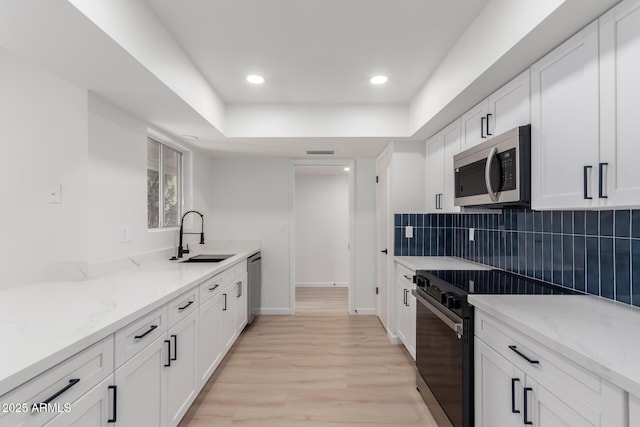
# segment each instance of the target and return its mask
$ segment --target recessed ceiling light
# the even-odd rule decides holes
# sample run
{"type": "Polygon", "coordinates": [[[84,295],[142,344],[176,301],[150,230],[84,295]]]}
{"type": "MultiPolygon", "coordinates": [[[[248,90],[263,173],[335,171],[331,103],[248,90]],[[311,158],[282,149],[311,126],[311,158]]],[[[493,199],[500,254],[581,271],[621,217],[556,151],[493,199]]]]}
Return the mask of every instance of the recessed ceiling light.
{"type": "Polygon", "coordinates": [[[388,77],[384,75],[376,75],[378,76],[373,76],[370,80],[371,84],[378,85],[386,83],[388,81],[388,77]]]}
{"type": "Polygon", "coordinates": [[[247,76],[246,79],[249,83],[256,84],[261,84],[265,82],[265,78],[262,76],[253,74],[247,76]]]}
{"type": "Polygon", "coordinates": [[[346,172],[347,172],[351,169],[348,167],[344,167],[343,171],[344,170],[346,172]]]}

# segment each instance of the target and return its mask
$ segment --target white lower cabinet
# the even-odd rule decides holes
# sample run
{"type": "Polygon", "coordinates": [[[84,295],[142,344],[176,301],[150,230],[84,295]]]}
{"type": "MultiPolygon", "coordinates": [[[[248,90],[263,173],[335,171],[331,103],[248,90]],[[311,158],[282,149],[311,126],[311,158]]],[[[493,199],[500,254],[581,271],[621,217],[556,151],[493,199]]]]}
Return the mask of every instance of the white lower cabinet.
{"type": "Polygon", "coordinates": [[[529,425],[536,427],[627,427],[635,424],[627,424],[626,403],[626,393],[622,390],[549,349],[476,309],[474,349],[475,391],[475,427],[503,427],[529,425]]]}
{"type": "Polygon", "coordinates": [[[168,424],[175,427],[179,422],[195,399],[200,388],[196,372],[196,362],[198,322],[198,315],[197,310],[190,314],[169,330],[168,335],[171,352],[169,359],[170,365],[166,367],[167,373],[167,398],[168,424]]]}
{"type": "Polygon", "coordinates": [[[44,425],[47,427],[83,427],[88,426],[105,427],[117,422],[117,407],[113,406],[115,393],[113,384],[114,380],[113,374],[97,386],[84,395],[70,406],[68,411],[62,413],[49,422],[44,425]]]}
{"type": "Polygon", "coordinates": [[[157,339],[133,357],[115,372],[115,383],[117,387],[117,425],[134,427],[143,426],[152,426],[165,427],[167,423],[166,398],[166,380],[169,355],[168,341],[164,336],[157,339]]]}
{"type": "Polygon", "coordinates": [[[223,329],[223,340],[225,352],[232,346],[236,339],[238,334],[237,327],[237,309],[238,299],[237,295],[238,291],[238,287],[235,281],[233,281],[225,286],[222,291],[223,299],[223,317],[222,321],[223,329]]]}
{"type": "Polygon", "coordinates": [[[397,268],[396,295],[396,312],[397,334],[407,350],[415,361],[416,349],[416,333],[415,329],[416,317],[416,299],[411,292],[414,287],[412,282],[412,278],[415,272],[406,268],[400,264],[396,264],[397,268]]]}
{"type": "Polygon", "coordinates": [[[224,297],[221,291],[216,294],[201,305],[199,314],[200,318],[199,322],[198,345],[198,379],[201,387],[206,383],[220,363],[224,354],[225,346],[223,339],[223,319],[224,297]]]}
{"type": "Polygon", "coordinates": [[[237,289],[236,298],[236,319],[237,335],[240,335],[246,326],[248,318],[247,305],[247,274],[245,273],[244,275],[237,279],[236,284],[237,289]]]}

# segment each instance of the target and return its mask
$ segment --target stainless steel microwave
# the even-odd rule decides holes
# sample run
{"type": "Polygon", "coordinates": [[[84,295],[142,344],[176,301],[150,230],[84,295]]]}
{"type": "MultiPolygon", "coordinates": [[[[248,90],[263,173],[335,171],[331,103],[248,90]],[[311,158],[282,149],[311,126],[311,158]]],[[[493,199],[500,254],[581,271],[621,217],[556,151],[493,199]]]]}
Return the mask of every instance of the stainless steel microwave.
{"type": "Polygon", "coordinates": [[[455,186],[454,205],[459,206],[498,207],[509,206],[526,206],[530,205],[531,183],[531,125],[518,127],[494,137],[487,141],[466,150],[454,156],[455,186]]]}

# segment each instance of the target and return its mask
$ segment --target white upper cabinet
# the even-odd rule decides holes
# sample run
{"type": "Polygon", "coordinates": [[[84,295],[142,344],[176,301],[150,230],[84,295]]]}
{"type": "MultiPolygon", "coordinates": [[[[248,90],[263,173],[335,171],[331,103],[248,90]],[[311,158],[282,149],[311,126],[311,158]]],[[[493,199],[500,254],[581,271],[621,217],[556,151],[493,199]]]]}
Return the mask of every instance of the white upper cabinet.
{"type": "Polygon", "coordinates": [[[429,139],[426,144],[427,190],[427,212],[459,212],[461,208],[454,206],[454,179],[453,156],[460,152],[460,145],[461,131],[460,120],[456,120],[448,126],[429,139]]]}
{"type": "Polygon", "coordinates": [[[598,25],[597,21],[585,28],[554,50],[531,67],[532,180],[532,209],[542,209],[590,208],[599,205],[597,190],[599,151],[599,114],[598,25]]]}
{"type": "Polygon", "coordinates": [[[528,69],[490,96],[488,100],[488,111],[487,124],[490,136],[498,135],[519,126],[527,125],[531,122],[530,109],[530,70],[528,69]]]}
{"type": "Polygon", "coordinates": [[[461,149],[465,150],[515,127],[530,124],[530,73],[528,69],[499,89],[488,98],[478,104],[462,116],[460,121],[461,131],[461,149]]]}
{"type": "Polygon", "coordinates": [[[600,162],[595,173],[603,175],[595,195],[599,196],[601,205],[608,207],[640,206],[640,169],[637,164],[640,153],[640,132],[638,124],[640,113],[640,0],[628,0],[619,4],[600,18],[600,118],[601,122],[600,137],[600,162]]]}
{"type": "Polygon", "coordinates": [[[486,120],[489,113],[489,106],[488,99],[485,99],[461,117],[460,122],[462,134],[461,135],[461,146],[462,150],[467,149],[487,140],[490,135],[487,135],[487,125],[486,120]]]}

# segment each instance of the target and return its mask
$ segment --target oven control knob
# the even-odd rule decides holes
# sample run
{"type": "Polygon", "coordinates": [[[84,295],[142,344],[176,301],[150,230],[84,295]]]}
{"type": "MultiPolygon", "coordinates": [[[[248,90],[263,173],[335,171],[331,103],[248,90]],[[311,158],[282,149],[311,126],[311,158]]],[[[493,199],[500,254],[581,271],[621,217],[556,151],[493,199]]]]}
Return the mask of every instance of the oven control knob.
{"type": "Polygon", "coordinates": [[[443,292],[440,295],[440,300],[441,304],[446,305],[447,305],[448,296],[451,294],[443,292]]]}
{"type": "Polygon", "coordinates": [[[455,309],[460,308],[460,302],[459,298],[454,295],[449,293],[446,298],[446,306],[451,309],[455,309]]]}

